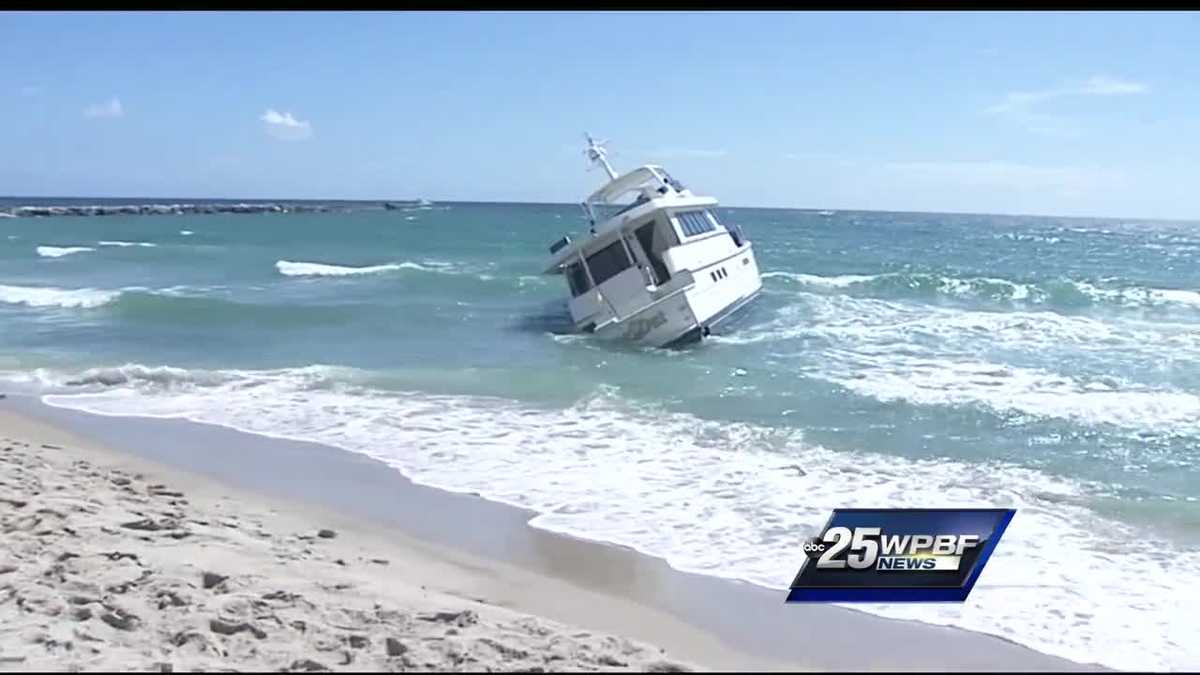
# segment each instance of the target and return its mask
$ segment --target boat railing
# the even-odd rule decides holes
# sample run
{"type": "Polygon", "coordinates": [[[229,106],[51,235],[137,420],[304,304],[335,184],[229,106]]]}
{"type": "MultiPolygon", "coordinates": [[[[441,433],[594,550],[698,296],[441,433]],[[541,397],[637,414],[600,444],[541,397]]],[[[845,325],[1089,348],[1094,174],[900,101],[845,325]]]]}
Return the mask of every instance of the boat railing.
{"type": "Polygon", "coordinates": [[[649,293],[652,302],[656,302],[668,298],[676,293],[690,288],[694,283],[694,277],[690,270],[679,270],[667,283],[657,287],[649,293]]]}
{"type": "Polygon", "coordinates": [[[745,236],[743,230],[738,224],[732,223],[723,223],[724,227],[728,231],[736,246],[740,248],[745,240],[745,236]]]}

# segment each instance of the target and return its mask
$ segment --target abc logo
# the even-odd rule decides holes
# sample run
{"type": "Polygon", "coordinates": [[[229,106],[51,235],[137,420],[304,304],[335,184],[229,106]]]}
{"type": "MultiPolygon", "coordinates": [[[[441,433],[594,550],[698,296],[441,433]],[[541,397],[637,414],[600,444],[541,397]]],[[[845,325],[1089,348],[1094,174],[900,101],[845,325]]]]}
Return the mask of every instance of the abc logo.
{"type": "Polygon", "coordinates": [[[826,547],[818,537],[814,537],[804,542],[802,549],[806,556],[813,559],[817,558],[825,551],[826,547]]]}

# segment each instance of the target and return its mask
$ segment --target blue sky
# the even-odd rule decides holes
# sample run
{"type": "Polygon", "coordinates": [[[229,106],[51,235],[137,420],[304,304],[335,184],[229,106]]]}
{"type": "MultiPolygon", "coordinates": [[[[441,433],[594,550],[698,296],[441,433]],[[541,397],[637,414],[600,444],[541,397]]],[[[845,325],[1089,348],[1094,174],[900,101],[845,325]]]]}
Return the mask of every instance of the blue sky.
{"type": "Polygon", "coordinates": [[[944,13],[612,13],[334,13],[4,14],[0,14],[0,86],[6,93],[0,115],[0,194],[130,196],[577,201],[601,182],[600,171],[585,172],[582,130],[609,140],[618,171],[646,162],[660,162],[686,184],[732,205],[1200,219],[1200,14],[944,13]]]}

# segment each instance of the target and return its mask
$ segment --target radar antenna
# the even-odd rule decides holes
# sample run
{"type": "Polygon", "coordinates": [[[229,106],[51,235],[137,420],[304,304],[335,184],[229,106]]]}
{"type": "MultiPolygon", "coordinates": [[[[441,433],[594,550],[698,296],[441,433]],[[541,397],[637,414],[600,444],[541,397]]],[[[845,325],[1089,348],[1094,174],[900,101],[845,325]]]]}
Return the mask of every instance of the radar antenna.
{"type": "Polygon", "coordinates": [[[611,179],[616,179],[618,175],[609,163],[607,159],[607,151],[604,146],[609,141],[598,141],[585,132],[584,135],[587,142],[588,146],[584,153],[588,160],[593,163],[601,165],[611,179]]]}

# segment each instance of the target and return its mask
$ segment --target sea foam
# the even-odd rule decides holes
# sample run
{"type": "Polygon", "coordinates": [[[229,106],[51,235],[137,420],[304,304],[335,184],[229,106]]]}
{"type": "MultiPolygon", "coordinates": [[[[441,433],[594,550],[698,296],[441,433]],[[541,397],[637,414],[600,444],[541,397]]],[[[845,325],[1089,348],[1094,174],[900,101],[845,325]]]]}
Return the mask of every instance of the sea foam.
{"type": "Polygon", "coordinates": [[[1151,364],[1200,352],[1200,334],[1188,324],[1153,323],[1131,320],[1118,322],[1046,311],[994,312],[914,304],[902,301],[804,292],[795,295],[795,302],[777,309],[775,318],[711,340],[718,345],[770,344],[773,354],[811,360],[815,365],[805,370],[807,376],[836,384],[851,392],[886,403],[900,402],[920,406],[986,409],[1002,416],[1016,414],[1032,419],[1060,419],[1084,425],[1112,426],[1150,434],[1200,433],[1200,395],[1182,386],[1109,376],[1104,378],[1074,372],[1052,358],[1065,344],[1101,363],[1114,359],[1151,364]],[[1006,360],[1038,360],[1025,366],[986,357],[990,353],[1003,354],[1006,360]]]}

